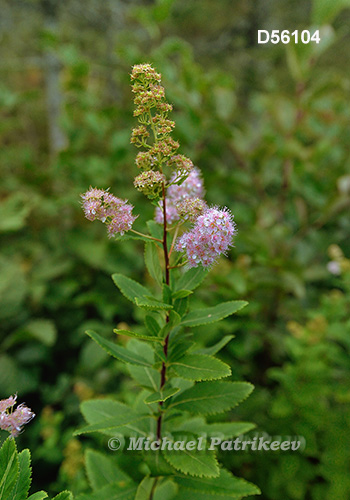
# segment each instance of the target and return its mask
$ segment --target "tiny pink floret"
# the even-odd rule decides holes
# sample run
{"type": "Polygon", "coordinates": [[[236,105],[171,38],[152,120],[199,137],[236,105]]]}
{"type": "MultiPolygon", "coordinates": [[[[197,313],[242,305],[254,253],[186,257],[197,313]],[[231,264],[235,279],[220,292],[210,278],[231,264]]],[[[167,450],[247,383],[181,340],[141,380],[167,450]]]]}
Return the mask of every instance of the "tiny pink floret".
{"type": "Polygon", "coordinates": [[[83,202],[82,204],[85,216],[89,221],[99,220],[102,222],[107,224],[108,236],[112,237],[119,233],[121,235],[132,228],[133,223],[137,217],[132,215],[133,206],[125,200],[118,198],[108,191],[91,187],[85,194],[81,195],[83,202]]]}
{"type": "Polygon", "coordinates": [[[185,233],[178,239],[175,247],[177,251],[182,251],[186,252],[188,262],[190,267],[197,267],[201,264],[204,268],[212,266],[220,255],[225,253],[233,243],[233,237],[236,231],[233,216],[228,209],[219,209],[215,207],[207,209],[204,213],[197,218],[193,228],[185,233]]]}
{"type": "MultiPolygon", "coordinates": [[[[167,224],[171,224],[181,218],[176,207],[177,203],[192,198],[203,198],[204,194],[204,189],[203,182],[199,168],[194,167],[188,176],[181,185],[172,184],[167,190],[166,207],[167,224]]],[[[163,224],[163,208],[157,207],[155,215],[155,221],[160,224],[163,224]]],[[[170,181],[172,181],[176,178],[177,174],[175,173],[170,181]]]]}
{"type": "Polygon", "coordinates": [[[10,436],[16,437],[22,431],[22,427],[33,419],[36,415],[28,407],[23,404],[18,405],[18,406],[14,411],[13,408],[17,398],[16,394],[15,397],[11,396],[7,399],[0,401],[0,429],[8,431],[12,435],[10,436]]]}

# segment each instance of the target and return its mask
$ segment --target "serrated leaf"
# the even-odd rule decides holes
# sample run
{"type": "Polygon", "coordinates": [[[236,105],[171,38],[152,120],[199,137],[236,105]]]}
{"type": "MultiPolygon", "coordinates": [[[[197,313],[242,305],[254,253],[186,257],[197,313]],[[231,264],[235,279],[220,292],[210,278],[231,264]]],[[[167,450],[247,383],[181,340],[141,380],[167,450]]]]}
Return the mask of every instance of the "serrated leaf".
{"type": "Polygon", "coordinates": [[[85,452],[85,465],[88,479],[91,486],[94,491],[97,491],[108,484],[122,481],[125,482],[131,482],[131,478],[121,470],[119,468],[112,459],[101,453],[90,449],[85,452]]]}
{"type": "Polygon", "coordinates": [[[71,492],[67,491],[63,491],[54,497],[53,500],[73,500],[73,496],[71,492]]]}
{"type": "MultiPolygon", "coordinates": [[[[153,391],[157,391],[160,385],[160,372],[150,367],[144,367],[133,365],[128,365],[128,369],[131,375],[141,386],[150,389],[153,393],[153,391]]],[[[153,344],[147,343],[134,339],[131,339],[128,344],[133,351],[137,354],[142,355],[150,364],[154,365],[154,351],[153,344]]],[[[154,344],[156,346],[161,344],[154,344]]]]}
{"type": "Polygon", "coordinates": [[[176,285],[176,291],[182,290],[184,289],[189,290],[193,290],[198,287],[205,278],[209,271],[201,266],[197,268],[192,268],[187,271],[181,276],[176,285]]]}
{"type": "Polygon", "coordinates": [[[150,241],[149,241],[145,245],[145,250],[144,254],[145,262],[147,268],[152,278],[161,286],[163,281],[163,275],[156,244],[150,241]]]}
{"type": "Polygon", "coordinates": [[[173,305],[174,309],[180,317],[181,318],[187,313],[188,309],[188,305],[189,301],[188,297],[183,297],[185,298],[182,298],[174,300],[173,305]]]}
{"type": "Polygon", "coordinates": [[[169,408],[175,408],[182,411],[187,411],[194,414],[214,414],[229,410],[247,398],[253,389],[253,385],[246,382],[231,382],[214,381],[210,382],[201,382],[186,390],[174,398],[169,408]]]}
{"type": "Polygon", "coordinates": [[[160,373],[153,368],[149,367],[141,367],[133,365],[130,365],[128,368],[131,376],[133,377],[135,381],[139,383],[141,386],[152,390],[152,391],[156,391],[160,384],[160,373]]]}
{"type": "Polygon", "coordinates": [[[16,483],[19,471],[19,463],[17,451],[14,438],[7,438],[0,450],[0,500],[8,500],[14,487],[16,483]]]}
{"type": "Polygon", "coordinates": [[[172,297],[175,301],[175,299],[179,299],[187,297],[193,293],[194,292],[190,290],[186,290],[182,289],[177,291],[172,294],[172,297]]]}
{"type": "Polygon", "coordinates": [[[178,360],[183,357],[185,353],[191,349],[195,344],[196,343],[192,341],[182,340],[181,343],[177,342],[172,342],[168,356],[168,361],[173,362],[178,360]]]}
{"type": "Polygon", "coordinates": [[[247,301],[230,301],[219,304],[215,306],[197,310],[189,312],[182,320],[181,323],[182,326],[198,326],[215,322],[221,320],[234,313],[238,311],[247,305],[247,301]]]}
{"type": "Polygon", "coordinates": [[[169,304],[161,302],[156,300],[152,300],[148,298],[143,297],[141,298],[136,298],[135,301],[136,305],[141,308],[147,310],[151,311],[164,310],[169,310],[173,308],[173,306],[169,304]]]}
{"type": "Polygon", "coordinates": [[[188,380],[199,381],[220,379],[228,376],[232,373],[230,367],[225,363],[218,359],[211,356],[199,354],[187,354],[176,361],[172,362],[170,366],[173,368],[177,375],[188,380]]]}
{"type": "Polygon", "coordinates": [[[234,337],[234,335],[228,335],[226,336],[225,336],[218,342],[212,346],[196,350],[195,353],[201,354],[212,355],[216,354],[218,352],[230,342],[234,337]]]}
{"type": "Polygon", "coordinates": [[[164,480],[161,483],[157,485],[154,495],[154,500],[175,500],[175,496],[178,489],[177,485],[170,479],[164,480]]]}
{"type": "Polygon", "coordinates": [[[107,485],[103,488],[95,492],[81,495],[75,500],[134,500],[137,489],[136,483],[123,483],[117,482],[115,483],[111,483],[107,485]]]}
{"type": "Polygon", "coordinates": [[[163,282],[162,291],[162,297],[163,302],[171,304],[172,302],[172,290],[168,284],[164,283],[163,282]]]}
{"type": "Polygon", "coordinates": [[[227,500],[232,498],[239,499],[246,496],[260,494],[259,488],[243,479],[234,476],[226,470],[222,469],[221,468],[219,477],[215,478],[192,478],[179,475],[174,477],[175,482],[180,486],[180,495],[182,490],[186,495],[178,497],[182,499],[189,498],[193,500],[227,500]]]}
{"type": "Polygon", "coordinates": [[[28,449],[24,449],[18,456],[19,462],[19,472],[15,486],[11,493],[9,500],[23,500],[27,499],[28,494],[31,482],[30,453],[28,449]]]}
{"type": "Polygon", "coordinates": [[[175,387],[168,386],[164,386],[163,388],[158,391],[151,394],[145,399],[145,403],[147,404],[151,404],[159,402],[164,402],[178,392],[179,392],[180,389],[175,387]]]}
{"type": "Polygon", "coordinates": [[[156,451],[143,451],[143,458],[145,462],[148,466],[151,472],[151,476],[172,476],[176,471],[165,459],[162,453],[158,450],[156,451]]]}
{"type": "Polygon", "coordinates": [[[144,358],[130,350],[129,350],[122,346],[117,345],[114,343],[109,341],[101,336],[95,332],[89,330],[85,332],[101,347],[109,354],[114,357],[126,363],[143,366],[152,366],[144,358]]]}
{"type": "Polygon", "coordinates": [[[143,478],[137,489],[135,500],[148,500],[153,497],[151,497],[155,482],[157,480],[156,478],[147,476],[147,477],[143,478]]]}
{"type": "Polygon", "coordinates": [[[122,427],[124,427],[149,417],[150,416],[141,416],[133,417],[131,416],[119,415],[112,418],[107,419],[97,423],[89,425],[77,430],[72,434],[78,435],[96,432],[106,433],[108,431],[116,430],[122,427]]]}
{"type": "MultiPolygon", "coordinates": [[[[152,237],[162,240],[163,240],[163,226],[157,223],[153,220],[150,220],[146,222],[146,224],[150,233],[152,237]]],[[[159,242],[160,247],[163,244],[159,242]]]]}
{"type": "Polygon", "coordinates": [[[124,296],[135,304],[136,304],[136,299],[141,299],[145,297],[151,295],[150,291],[142,285],[135,281],[127,277],[117,273],[112,275],[112,278],[114,282],[124,296]]]}
{"type": "Polygon", "coordinates": [[[176,430],[180,432],[190,432],[197,435],[207,434],[208,439],[215,437],[219,437],[223,439],[233,438],[233,437],[242,435],[250,431],[255,428],[254,424],[247,422],[227,422],[207,423],[203,417],[195,417],[193,418],[187,418],[183,422],[176,426],[176,430]]]}
{"type": "Polygon", "coordinates": [[[76,431],[75,434],[79,435],[86,432],[94,432],[98,431],[109,435],[113,429],[116,429],[122,427],[130,428],[132,431],[135,423],[149,418],[149,416],[140,414],[135,411],[130,407],[120,402],[106,399],[96,399],[94,400],[84,401],[80,407],[82,413],[86,421],[90,425],[76,431]]]}
{"type": "Polygon", "coordinates": [[[47,493],[43,491],[40,491],[33,494],[29,497],[28,496],[28,500],[42,500],[48,498],[48,494],[47,493]]]}
{"type": "Polygon", "coordinates": [[[151,335],[156,336],[158,336],[159,332],[160,332],[161,328],[158,322],[154,317],[150,315],[146,315],[145,320],[145,324],[147,328],[151,335]]]}
{"type": "Polygon", "coordinates": [[[134,332],[133,332],[126,330],[114,329],[113,332],[119,335],[124,335],[126,336],[154,342],[162,342],[161,338],[149,335],[145,335],[134,332]]]}
{"type": "MultiPolygon", "coordinates": [[[[164,448],[163,453],[164,457],[169,464],[176,469],[184,473],[192,476],[207,477],[215,477],[219,476],[219,469],[216,457],[215,452],[206,449],[200,450],[196,449],[192,450],[187,450],[171,451],[164,448]]],[[[198,442],[193,440],[196,447],[198,442]]],[[[185,446],[190,442],[188,440],[185,444],[185,446]]]]}

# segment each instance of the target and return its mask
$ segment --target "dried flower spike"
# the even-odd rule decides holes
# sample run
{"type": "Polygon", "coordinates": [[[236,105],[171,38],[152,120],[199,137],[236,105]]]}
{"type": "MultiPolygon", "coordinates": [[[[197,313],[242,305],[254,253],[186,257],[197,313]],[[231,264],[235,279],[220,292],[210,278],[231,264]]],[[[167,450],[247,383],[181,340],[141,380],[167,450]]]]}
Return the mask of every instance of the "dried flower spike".
{"type": "Polygon", "coordinates": [[[162,193],[163,184],[167,181],[164,175],[157,171],[149,170],[151,171],[144,171],[134,179],[134,185],[138,191],[142,192],[145,195],[150,199],[155,199],[160,197],[162,193]]]}

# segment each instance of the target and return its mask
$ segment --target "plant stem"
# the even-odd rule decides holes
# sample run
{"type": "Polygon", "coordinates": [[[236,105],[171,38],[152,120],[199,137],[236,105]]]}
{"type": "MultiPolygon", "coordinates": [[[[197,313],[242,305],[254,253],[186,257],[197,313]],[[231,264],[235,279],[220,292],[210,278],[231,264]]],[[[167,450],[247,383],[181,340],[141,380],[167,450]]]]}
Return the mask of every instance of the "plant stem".
{"type": "MultiPolygon", "coordinates": [[[[163,227],[163,246],[165,266],[165,282],[168,286],[170,283],[169,258],[167,243],[167,229],[166,206],[166,200],[165,185],[163,182],[163,220],[164,218],[163,227]]],[[[163,360],[161,371],[160,391],[165,384],[166,380],[166,364],[163,360]]],[[[158,416],[157,425],[157,439],[160,440],[161,439],[162,417],[162,413],[158,416]]],[[[163,351],[166,358],[168,353],[169,336],[169,332],[165,339],[164,344],[163,351]]],[[[163,402],[159,402],[159,407],[160,411],[162,410],[163,402]]],[[[170,322],[169,321],[169,315],[167,312],[166,317],[166,323],[170,322]]]]}
{"type": "Polygon", "coordinates": [[[170,257],[173,250],[178,233],[180,225],[181,224],[177,224],[174,234],[171,246],[169,253],[169,257],[170,257]]]}
{"type": "Polygon", "coordinates": [[[152,486],[152,488],[150,494],[149,500],[153,500],[154,495],[155,491],[158,481],[158,479],[160,478],[156,477],[152,486]]]}
{"type": "Polygon", "coordinates": [[[130,229],[130,231],[136,234],[149,239],[152,240],[157,241],[163,243],[163,240],[157,238],[151,237],[153,236],[146,235],[142,233],[132,229],[130,229]]]}

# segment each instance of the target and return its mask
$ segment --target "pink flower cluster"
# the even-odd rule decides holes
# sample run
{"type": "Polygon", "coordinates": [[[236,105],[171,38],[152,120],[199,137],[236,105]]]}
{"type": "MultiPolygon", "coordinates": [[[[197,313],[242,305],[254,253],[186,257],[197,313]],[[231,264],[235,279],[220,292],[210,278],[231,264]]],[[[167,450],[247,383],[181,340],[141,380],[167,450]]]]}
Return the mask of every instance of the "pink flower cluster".
{"type": "Polygon", "coordinates": [[[86,218],[91,221],[98,220],[106,223],[109,237],[112,237],[119,233],[119,234],[123,235],[125,231],[130,230],[137,216],[133,216],[132,213],[133,206],[126,201],[128,200],[123,200],[104,190],[95,188],[90,188],[85,194],[81,195],[83,202],[83,208],[86,218]]]}
{"type": "MultiPolygon", "coordinates": [[[[203,179],[202,181],[200,170],[197,168],[193,168],[186,179],[185,179],[181,185],[172,184],[167,190],[166,207],[167,224],[171,224],[180,218],[180,216],[176,207],[177,203],[192,198],[203,198],[204,194],[203,179]]],[[[163,208],[157,207],[155,215],[155,219],[157,223],[163,224],[163,208]]],[[[171,178],[170,183],[176,179],[177,173],[175,172],[171,178]]]]}
{"type": "Polygon", "coordinates": [[[14,410],[13,410],[17,397],[16,395],[0,401],[0,429],[8,431],[12,435],[10,436],[16,437],[21,431],[23,426],[32,420],[36,416],[28,407],[23,404],[18,405],[18,407],[14,410]]]}
{"type": "Polygon", "coordinates": [[[190,267],[196,267],[200,264],[204,267],[209,267],[214,264],[220,254],[224,254],[232,244],[232,239],[235,233],[235,224],[233,221],[233,215],[226,208],[221,210],[216,207],[208,209],[196,219],[194,226],[191,230],[186,232],[177,240],[175,248],[180,252],[185,251],[187,256],[190,267]]]}

